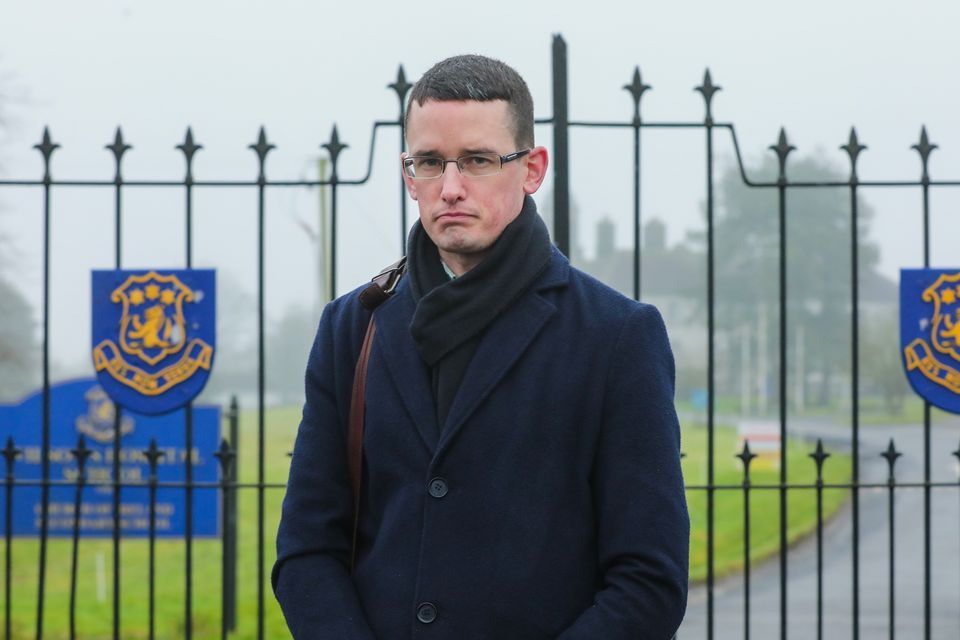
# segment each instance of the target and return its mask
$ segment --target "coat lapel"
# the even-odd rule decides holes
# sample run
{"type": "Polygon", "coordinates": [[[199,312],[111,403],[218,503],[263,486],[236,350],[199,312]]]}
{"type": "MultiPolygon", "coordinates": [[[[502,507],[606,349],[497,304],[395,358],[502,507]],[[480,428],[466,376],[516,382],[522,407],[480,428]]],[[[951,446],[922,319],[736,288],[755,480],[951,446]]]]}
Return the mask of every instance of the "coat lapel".
{"type": "Polygon", "coordinates": [[[436,450],[439,438],[439,429],[428,370],[417,351],[410,332],[410,322],[415,306],[408,284],[404,279],[392,298],[374,312],[377,329],[376,341],[382,350],[390,376],[404,405],[428,449],[432,453],[436,450]]]}
{"type": "Polygon", "coordinates": [[[439,447],[446,448],[464,424],[521,356],[557,309],[553,304],[539,295],[540,291],[565,284],[569,277],[569,263],[557,251],[547,270],[534,286],[490,325],[483,336],[467,369],[442,430],[439,447]]]}

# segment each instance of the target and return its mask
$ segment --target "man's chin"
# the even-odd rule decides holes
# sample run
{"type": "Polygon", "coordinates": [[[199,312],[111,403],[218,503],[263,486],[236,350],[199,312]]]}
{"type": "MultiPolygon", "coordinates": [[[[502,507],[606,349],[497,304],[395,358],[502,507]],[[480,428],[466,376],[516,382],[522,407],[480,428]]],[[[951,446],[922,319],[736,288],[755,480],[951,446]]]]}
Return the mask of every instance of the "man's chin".
{"type": "Polygon", "coordinates": [[[458,253],[469,254],[483,249],[470,233],[464,233],[465,230],[461,228],[448,228],[435,235],[438,237],[431,237],[435,245],[442,251],[453,253],[458,253]]]}

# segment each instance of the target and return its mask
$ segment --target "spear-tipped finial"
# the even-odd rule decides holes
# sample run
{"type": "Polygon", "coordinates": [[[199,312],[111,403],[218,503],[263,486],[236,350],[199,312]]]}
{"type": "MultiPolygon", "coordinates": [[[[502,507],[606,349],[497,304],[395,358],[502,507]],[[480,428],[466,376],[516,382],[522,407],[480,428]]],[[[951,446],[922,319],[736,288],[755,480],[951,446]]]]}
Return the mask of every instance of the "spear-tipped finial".
{"type": "Polygon", "coordinates": [[[340,142],[336,124],[334,124],[332,130],[330,138],[328,142],[321,145],[321,147],[327,150],[330,156],[331,164],[331,179],[336,180],[338,176],[337,167],[338,156],[344,148],[348,148],[348,144],[340,142]]]}
{"type": "Polygon", "coordinates": [[[275,145],[269,143],[266,136],[265,129],[262,125],[259,130],[257,142],[247,146],[256,153],[258,157],[259,171],[258,180],[262,183],[265,179],[265,161],[268,153],[275,148],[275,145]]]}
{"type": "Polygon", "coordinates": [[[53,151],[60,147],[60,145],[52,142],[48,127],[44,126],[41,142],[33,147],[42,153],[44,164],[44,182],[50,182],[50,162],[53,151]]]}
{"type": "Polygon", "coordinates": [[[786,178],[785,168],[788,155],[797,148],[789,143],[784,128],[781,127],[778,138],[777,144],[768,147],[777,155],[779,164],[779,181],[785,182],[786,178]]]}
{"type": "Polygon", "coordinates": [[[49,128],[45,126],[43,130],[42,139],[39,144],[34,145],[34,148],[40,151],[44,158],[47,162],[54,151],[61,146],[57,143],[53,143],[49,132],[49,128]]]}
{"type": "Polygon", "coordinates": [[[150,471],[151,475],[155,475],[158,462],[160,458],[164,457],[166,453],[158,448],[156,442],[155,438],[151,438],[149,446],[143,453],[147,460],[150,467],[150,471]]]}
{"type": "Polygon", "coordinates": [[[851,183],[857,183],[857,177],[856,165],[859,154],[869,147],[860,144],[854,127],[851,127],[849,139],[847,144],[841,146],[840,149],[846,151],[850,158],[851,164],[851,183]]]}
{"type": "Polygon", "coordinates": [[[822,468],[825,461],[831,454],[824,450],[822,440],[818,438],[816,448],[814,452],[807,455],[815,461],[817,469],[817,480],[819,484],[822,480],[822,468]]]}
{"type": "Polygon", "coordinates": [[[261,163],[265,161],[267,154],[276,147],[272,144],[268,142],[265,131],[265,127],[261,126],[258,133],[257,142],[248,146],[248,147],[256,152],[261,163]]]}
{"type": "Polygon", "coordinates": [[[120,126],[118,126],[115,133],[114,142],[103,147],[108,150],[113,154],[115,161],[115,176],[114,180],[116,184],[121,184],[121,164],[122,158],[126,152],[133,147],[124,142],[122,131],[120,126]]]}
{"type": "Polygon", "coordinates": [[[745,479],[749,478],[749,469],[751,461],[758,456],[750,450],[748,440],[745,440],[741,452],[735,455],[740,459],[743,465],[745,479]]]}
{"type": "Polygon", "coordinates": [[[887,460],[888,466],[888,481],[893,483],[894,475],[894,466],[898,458],[902,455],[895,447],[893,438],[890,438],[887,449],[879,455],[887,460]]]}
{"type": "Polygon", "coordinates": [[[922,166],[922,179],[925,183],[929,181],[928,166],[928,159],[933,150],[937,149],[938,145],[929,142],[928,135],[925,126],[922,126],[919,143],[911,146],[911,148],[917,151],[920,155],[922,166]]]}
{"type": "Polygon", "coordinates": [[[195,143],[192,131],[192,127],[188,126],[185,135],[184,142],[174,147],[183,152],[188,163],[191,162],[194,155],[197,151],[203,148],[203,145],[195,143]]]}
{"type": "Polygon", "coordinates": [[[89,457],[92,453],[92,450],[87,447],[84,435],[81,434],[78,439],[77,447],[71,450],[72,454],[77,461],[81,478],[82,477],[86,462],[89,457]]]}
{"type": "Polygon", "coordinates": [[[193,178],[192,173],[192,160],[196,152],[203,148],[203,145],[195,143],[192,132],[192,128],[188,126],[183,143],[175,146],[175,148],[183,152],[186,162],[186,181],[191,182],[193,178]]]}
{"type": "Polygon", "coordinates": [[[706,68],[702,84],[693,89],[700,93],[705,101],[706,113],[705,121],[708,125],[713,123],[712,110],[712,100],[715,93],[723,89],[721,86],[713,84],[709,68],[706,68]]]}
{"type": "Polygon", "coordinates": [[[639,67],[635,65],[633,76],[631,82],[624,85],[622,88],[630,93],[634,102],[634,117],[633,122],[634,126],[639,126],[641,121],[640,116],[640,102],[643,94],[648,90],[652,89],[652,87],[643,83],[639,67]]]}
{"type": "Polygon", "coordinates": [[[105,149],[110,150],[114,156],[118,166],[123,156],[128,150],[132,149],[132,146],[125,143],[123,137],[121,126],[117,126],[115,133],[115,137],[113,143],[105,145],[105,149]]]}
{"type": "Polygon", "coordinates": [[[6,445],[0,454],[2,454],[6,462],[7,473],[10,473],[12,469],[15,459],[22,454],[22,450],[15,447],[12,436],[8,436],[6,445]]]}
{"type": "Polygon", "coordinates": [[[397,76],[395,81],[387,85],[387,88],[393,89],[397,96],[400,104],[401,112],[403,112],[405,105],[405,99],[407,94],[413,85],[407,81],[402,63],[398,68],[397,76]]]}
{"type": "Polygon", "coordinates": [[[212,454],[218,459],[223,477],[226,478],[230,469],[231,464],[236,455],[235,451],[231,448],[226,439],[221,439],[220,445],[217,451],[212,454]]]}

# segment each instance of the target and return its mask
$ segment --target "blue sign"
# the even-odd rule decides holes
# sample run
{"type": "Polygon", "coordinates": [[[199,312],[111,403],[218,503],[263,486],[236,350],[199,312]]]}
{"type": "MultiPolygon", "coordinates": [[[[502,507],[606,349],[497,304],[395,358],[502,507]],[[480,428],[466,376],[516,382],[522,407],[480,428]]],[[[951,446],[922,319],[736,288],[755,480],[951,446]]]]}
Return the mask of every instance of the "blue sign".
{"type": "MultiPolygon", "coordinates": [[[[78,477],[78,464],[71,450],[76,449],[81,433],[91,453],[85,465],[85,480],[91,484],[113,482],[113,471],[115,407],[96,380],[79,380],[52,386],[50,392],[50,480],[73,483],[78,477]]],[[[157,464],[158,482],[184,482],[188,453],[185,445],[184,410],[160,416],[145,416],[123,411],[120,422],[120,481],[132,483],[144,483],[144,487],[121,487],[120,492],[120,524],[123,537],[149,535],[149,464],[145,454],[152,438],[163,453],[157,464]]],[[[16,480],[42,480],[42,396],[41,392],[28,397],[18,405],[0,405],[0,445],[12,436],[14,445],[23,452],[13,464],[16,480]]],[[[197,482],[219,482],[219,464],[213,454],[219,446],[220,412],[218,407],[196,405],[193,410],[192,478],[197,482]]],[[[87,485],[82,492],[79,514],[81,535],[107,537],[113,534],[113,487],[87,485]]],[[[156,536],[179,537],[185,535],[185,488],[159,487],[156,494],[156,536]]],[[[39,486],[15,486],[13,490],[13,535],[31,536],[40,534],[41,490],[39,486]]],[[[48,512],[48,531],[51,536],[70,536],[74,525],[76,485],[51,485],[48,512]]],[[[199,537],[219,537],[220,493],[218,489],[193,488],[193,534],[199,537]]],[[[0,509],[0,531],[5,525],[5,514],[0,509]]]]}
{"type": "Polygon", "coordinates": [[[935,406],[952,413],[960,413],[960,269],[902,269],[900,289],[901,325],[901,346],[906,374],[915,392],[935,406]]]}
{"type": "Polygon", "coordinates": [[[92,272],[92,356],[98,379],[107,395],[120,405],[137,413],[154,415],[169,412],[184,406],[202,390],[210,374],[215,345],[215,271],[210,269],[156,271],[96,270],[92,272]]]}

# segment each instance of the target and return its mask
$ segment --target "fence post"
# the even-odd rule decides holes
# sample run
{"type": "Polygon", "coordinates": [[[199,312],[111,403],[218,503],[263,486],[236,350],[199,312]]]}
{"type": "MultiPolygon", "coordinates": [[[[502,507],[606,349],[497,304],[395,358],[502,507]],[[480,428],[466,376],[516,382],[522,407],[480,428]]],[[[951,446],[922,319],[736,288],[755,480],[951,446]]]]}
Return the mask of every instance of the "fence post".
{"type": "Polygon", "coordinates": [[[228,415],[230,445],[233,450],[233,463],[227,467],[227,484],[223,498],[224,527],[223,542],[223,568],[224,582],[222,591],[223,626],[232,632],[236,627],[236,591],[237,543],[237,513],[236,484],[238,477],[239,456],[238,427],[238,402],[235,395],[231,399],[228,415]]]}
{"type": "Polygon", "coordinates": [[[554,202],[553,229],[554,241],[561,252],[570,258],[569,181],[568,128],[567,71],[567,50],[565,40],[558,34],[553,37],[552,57],[553,79],[553,130],[554,156],[553,160],[554,172],[554,202]]]}

